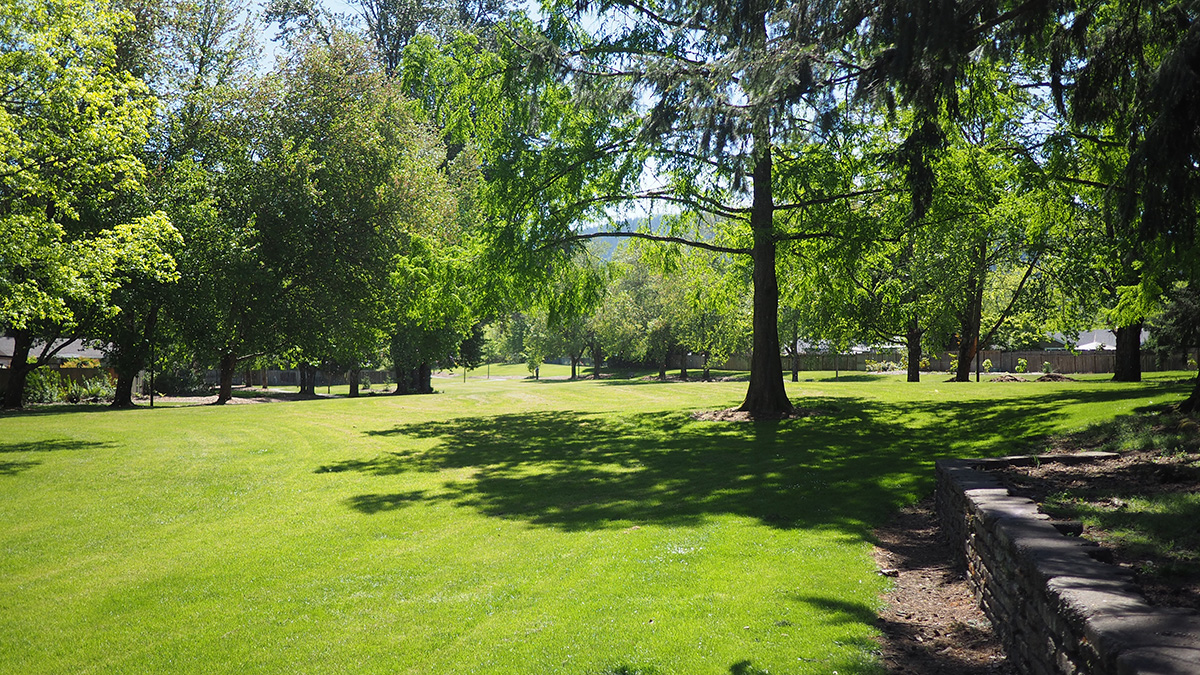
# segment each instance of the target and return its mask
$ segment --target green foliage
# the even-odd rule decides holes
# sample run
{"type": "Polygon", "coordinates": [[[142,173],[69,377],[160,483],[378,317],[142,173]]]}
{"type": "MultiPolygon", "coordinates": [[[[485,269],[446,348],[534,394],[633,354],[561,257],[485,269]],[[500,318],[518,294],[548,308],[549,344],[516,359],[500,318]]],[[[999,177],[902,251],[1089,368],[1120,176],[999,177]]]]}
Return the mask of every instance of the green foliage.
{"type": "MultiPolygon", "coordinates": [[[[155,374],[154,385],[156,392],[169,396],[189,396],[206,395],[211,392],[211,387],[204,382],[204,373],[198,369],[192,368],[180,367],[166,370],[155,374]]],[[[143,393],[149,394],[150,382],[148,376],[143,382],[146,389],[143,393]]]]}
{"type": "Polygon", "coordinates": [[[104,374],[78,382],[55,369],[43,367],[33,371],[27,376],[25,384],[25,400],[32,403],[70,403],[111,401],[114,393],[114,383],[110,375],[104,374]]]}
{"type": "Polygon", "coordinates": [[[52,323],[69,331],[85,323],[94,311],[109,312],[106,302],[115,285],[109,241],[76,230],[85,202],[101,202],[137,189],[145,171],[136,153],[146,139],[153,103],[144,84],[116,66],[117,40],[133,27],[128,14],[112,10],[106,3],[72,0],[33,2],[20,0],[0,5],[0,42],[8,46],[0,56],[0,90],[5,92],[0,112],[0,150],[6,170],[0,177],[0,324],[15,330],[52,323]]]}
{"type": "Polygon", "coordinates": [[[1026,373],[1028,370],[1028,360],[1024,358],[1018,358],[1017,363],[1015,367],[1015,372],[1020,373],[1026,373]]]}
{"type": "Polygon", "coordinates": [[[1044,361],[1041,367],[1041,371],[1046,374],[1049,374],[1053,372],[1053,366],[1049,361],[1044,361]]]}
{"type": "Polygon", "coordinates": [[[25,384],[25,400],[34,403],[52,403],[62,401],[66,395],[69,379],[55,370],[43,367],[34,370],[27,376],[25,384]]]}
{"type": "Polygon", "coordinates": [[[989,373],[992,371],[993,365],[990,359],[984,359],[981,365],[983,371],[989,373]]]}
{"type": "Polygon", "coordinates": [[[871,359],[865,359],[865,368],[867,372],[890,372],[904,370],[906,366],[901,362],[886,360],[878,361],[871,359]]]}

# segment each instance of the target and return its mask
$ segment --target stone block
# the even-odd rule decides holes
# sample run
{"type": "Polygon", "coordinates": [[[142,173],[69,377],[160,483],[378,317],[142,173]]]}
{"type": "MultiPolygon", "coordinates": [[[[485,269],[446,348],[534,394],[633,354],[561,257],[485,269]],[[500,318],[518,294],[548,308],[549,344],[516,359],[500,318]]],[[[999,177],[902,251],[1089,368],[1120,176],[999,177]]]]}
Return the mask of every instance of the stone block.
{"type": "Polygon", "coordinates": [[[1166,647],[1135,649],[1124,652],[1116,659],[1116,675],[1200,675],[1200,645],[1194,648],[1178,647],[1166,647]]]}

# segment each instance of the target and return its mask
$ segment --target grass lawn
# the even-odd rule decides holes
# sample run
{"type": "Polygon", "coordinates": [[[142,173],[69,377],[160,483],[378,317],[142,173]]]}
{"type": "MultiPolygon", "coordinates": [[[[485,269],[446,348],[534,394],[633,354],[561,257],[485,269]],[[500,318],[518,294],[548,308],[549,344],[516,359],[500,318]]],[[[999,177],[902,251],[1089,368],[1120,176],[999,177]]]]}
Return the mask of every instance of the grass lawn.
{"type": "Polygon", "coordinates": [[[878,593],[884,588],[869,556],[871,527],[931,489],[934,458],[1021,452],[1036,438],[1180,399],[1191,388],[1180,373],[1138,384],[1115,384],[1099,379],[1070,383],[946,383],[944,374],[914,386],[888,375],[805,373],[788,393],[815,416],[779,422],[727,423],[693,421],[690,411],[737,405],[745,383],[665,383],[619,379],[582,381],[457,378],[435,379],[438,395],[116,411],[98,407],[46,408],[0,416],[0,672],[9,673],[735,673],[878,673],[871,641],[878,593]]]}

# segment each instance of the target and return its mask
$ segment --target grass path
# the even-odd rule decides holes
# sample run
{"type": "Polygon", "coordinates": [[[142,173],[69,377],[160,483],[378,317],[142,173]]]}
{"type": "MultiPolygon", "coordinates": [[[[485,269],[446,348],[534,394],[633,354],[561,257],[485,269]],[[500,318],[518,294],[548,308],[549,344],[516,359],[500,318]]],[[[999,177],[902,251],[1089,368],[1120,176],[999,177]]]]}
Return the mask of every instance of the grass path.
{"type": "Polygon", "coordinates": [[[876,598],[884,582],[874,574],[869,554],[869,530],[896,508],[930,490],[932,461],[938,457],[1017,452],[1038,437],[1180,398],[1190,386],[1165,379],[1130,386],[1097,381],[1056,384],[908,384],[889,376],[809,374],[788,393],[819,415],[772,424],[694,422],[689,411],[736,405],[746,384],[436,379],[440,395],[146,410],[50,409],[0,416],[0,673],[831,673],[876,673],[872,640],[876,598]]]}

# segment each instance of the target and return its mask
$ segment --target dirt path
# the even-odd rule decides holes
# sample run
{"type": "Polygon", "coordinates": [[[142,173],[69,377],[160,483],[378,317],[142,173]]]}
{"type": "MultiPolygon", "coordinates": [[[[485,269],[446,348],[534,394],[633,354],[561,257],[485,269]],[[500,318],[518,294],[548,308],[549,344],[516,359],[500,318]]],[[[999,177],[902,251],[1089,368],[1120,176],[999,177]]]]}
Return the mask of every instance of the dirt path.
{"type": "Polygon", "coordinates": [[[877,543],[874,553],[882,574],[893,577],[895,585],[884,597],[885,606],[881,609],[878,620],[883,636],[880,640],[883,662],[889,673],[921,675],[1015,675],[1008,663],[988,620],[977,606],[961,569],[957,568],[952,558],[950,545],[941,537],[933,511],[932,498],[928,498],[900,512],[894,519],[876,531],[877,543]]]}

